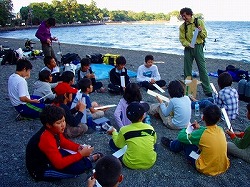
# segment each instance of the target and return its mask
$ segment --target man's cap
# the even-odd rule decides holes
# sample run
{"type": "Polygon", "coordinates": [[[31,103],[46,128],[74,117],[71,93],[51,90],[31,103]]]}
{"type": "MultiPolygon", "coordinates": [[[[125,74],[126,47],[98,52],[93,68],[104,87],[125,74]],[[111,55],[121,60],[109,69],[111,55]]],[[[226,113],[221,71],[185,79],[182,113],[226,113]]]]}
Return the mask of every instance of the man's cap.
{"type": "Polygon", "coordinates": [[[134,122],[139,120],[144,114],[144,113],[148,111],[150,107],[149,106],[147,103],[133,102],[129,104],[126,110],[127,117],[130,121],[134,122]]]}
{"type": "Polygon", "coordinates": [[[61,83],[57,83],[59,84],[54,88],[56,89],[54,89],[57,95],[64,95],[65,93],[69,93],[76,94],[78,90],[75,88],[71,87],[68,83],[62,82],[61,83]]]}

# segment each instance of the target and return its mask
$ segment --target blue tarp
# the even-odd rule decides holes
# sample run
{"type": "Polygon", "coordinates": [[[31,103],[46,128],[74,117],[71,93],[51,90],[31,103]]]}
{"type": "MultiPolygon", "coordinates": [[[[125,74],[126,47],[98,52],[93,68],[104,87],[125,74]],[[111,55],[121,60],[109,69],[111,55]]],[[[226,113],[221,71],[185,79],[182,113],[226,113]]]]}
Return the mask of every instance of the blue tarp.
{"type": "MultiPolygon", "coordinates": [[[[91,64],[91,67],[94,72],[95,76],[96,76],[96,80],[108,79],[109,77],[109,73],[112,68],[114,68],[114,66],[105,64],[91,64]]],[[[128,74],[130,78],[135,77],[136,77],[137,74],[135,74],[137,73],[130,70],[128,70],[128,74]]]]}

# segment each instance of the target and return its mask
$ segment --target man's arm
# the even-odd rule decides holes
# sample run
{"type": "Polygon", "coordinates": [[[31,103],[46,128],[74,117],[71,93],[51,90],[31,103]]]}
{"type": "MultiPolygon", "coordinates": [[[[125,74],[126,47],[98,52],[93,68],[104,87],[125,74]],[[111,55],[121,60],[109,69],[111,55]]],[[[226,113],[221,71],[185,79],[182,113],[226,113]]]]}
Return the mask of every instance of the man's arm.
{"type": "Polygon", "coordinates": [[[184,47],[187,47],[191,44],[189,43],[191,42],[187,41],[185,33],[185,23],[183,23],[179,28],[179,40],[184,47]]]}
{"type": "Polygon", "coordinates": [[[203,41],[204,41],[204,40],[207,36],[207,32],[205,26],[204,21],[200,19],[198,19],[198,21],[199,27],[198,27],[200,31],[198,36],[200,36],[203,41]]]}

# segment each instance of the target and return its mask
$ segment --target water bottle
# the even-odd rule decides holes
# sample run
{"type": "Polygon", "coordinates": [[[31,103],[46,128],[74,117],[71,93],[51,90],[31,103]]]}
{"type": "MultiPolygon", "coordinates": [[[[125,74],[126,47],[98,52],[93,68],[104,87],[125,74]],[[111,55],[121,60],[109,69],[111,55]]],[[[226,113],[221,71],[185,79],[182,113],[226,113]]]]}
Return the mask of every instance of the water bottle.
{"type": "Polygon", "coordinates": [[[245,99],[245,93],[247,81],[245,78],[245,75],[243,75],[242,78],[238,83],[238,88],[239,100],[240,100],[244,101],[245,99]]]}
{"type": "Polygon", "coordinates": [[[200,114],[200,107],[198,102],[196,102],[195,105],[195,116],[199,116],[200,114]]]}
{"type": "Polygon", "coordinates": [[[149,115],[147,114],[144,120],[144,123],[151,125],[151,119],[149,115]]]}
{"type": "Polygon", "coordinates": [[[246,102],[250,102],[250,80],[249,80],[246,85],[245,90],[245,94],[244,97],[245,95],[245,100],[246,102]]]}

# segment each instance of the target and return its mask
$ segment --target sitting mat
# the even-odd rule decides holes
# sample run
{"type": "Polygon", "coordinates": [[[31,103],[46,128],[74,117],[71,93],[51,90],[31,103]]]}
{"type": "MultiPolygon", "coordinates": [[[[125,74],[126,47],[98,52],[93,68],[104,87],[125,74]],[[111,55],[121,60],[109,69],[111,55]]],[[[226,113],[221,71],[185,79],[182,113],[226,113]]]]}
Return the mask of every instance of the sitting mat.
{"type": "MultiPolygon", "coordinates": [[[[91,67],[96,77],[96,80],[109,79],[109,73],[112,68],[114,68],[114,66],[105,64],[91,64],[91,67]]],[[[130,78],[135,77],[137,76],[136,72],[134,72],[130,70],[128,70],[128,74],[130,78]]]]}

